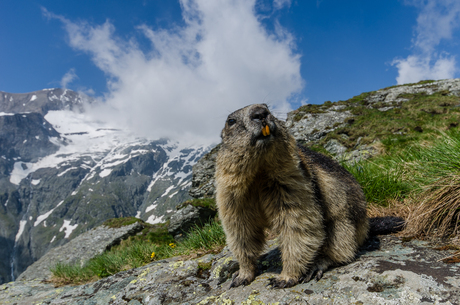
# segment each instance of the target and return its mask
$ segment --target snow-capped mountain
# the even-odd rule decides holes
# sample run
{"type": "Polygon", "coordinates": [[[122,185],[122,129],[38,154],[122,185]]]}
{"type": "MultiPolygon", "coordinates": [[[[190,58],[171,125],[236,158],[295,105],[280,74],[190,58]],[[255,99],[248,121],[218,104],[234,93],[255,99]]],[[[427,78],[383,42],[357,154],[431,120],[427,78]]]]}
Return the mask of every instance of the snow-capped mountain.
{"type": "Polygon", "coordinates": [[[154,141],[138,138],[128,132],[90,118],[84,111],[84,104],[95,102],[71,90],[48,89],[26,94],[0,93],[0,283],[12,280],[50,249],[59,245],[113,217],[134,216],[151,223],[164,222],[178,204],[189,198],[188,190],[191,183],[192,167],[210,148],[201,146],[184,147],[179,143],[163,139],[154,141]]]}

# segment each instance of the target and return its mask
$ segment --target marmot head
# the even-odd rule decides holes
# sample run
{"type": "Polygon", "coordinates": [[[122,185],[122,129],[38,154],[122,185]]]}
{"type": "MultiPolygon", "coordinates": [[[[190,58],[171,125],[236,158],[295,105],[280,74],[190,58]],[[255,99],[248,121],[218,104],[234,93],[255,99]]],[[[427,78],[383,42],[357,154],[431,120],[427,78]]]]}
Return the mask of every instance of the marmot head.
{"type": "Polygon", "coordinates": [[[225,126],[221,133],[222,143],[228,148],[245,147],[247,148],[252,147],[258,149],[269,146],[277,136],[280,131],[280,123],[270,112],[267,105],[263,104],[253,104],[235,111],[229,115],[226,121],[225,126]]]}

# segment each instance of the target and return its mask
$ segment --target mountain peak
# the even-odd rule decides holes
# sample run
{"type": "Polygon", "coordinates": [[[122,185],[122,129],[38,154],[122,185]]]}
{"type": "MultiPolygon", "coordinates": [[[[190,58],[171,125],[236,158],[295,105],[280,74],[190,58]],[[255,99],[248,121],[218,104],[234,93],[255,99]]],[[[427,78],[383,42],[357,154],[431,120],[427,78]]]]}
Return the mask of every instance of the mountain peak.
{"type": "Polygon", "coordinates": [[[91,103],[93,99],[83,94],[67,89],[55,88],[53,89],[45,89],[28,93],[9,93],[0,91],[0,112],[9,113],[22,113],[29,112],[38,113],[45,115],[51,110],[76,110],[80,112],[84,110],[83,105],[85,101],[91,103]]]}

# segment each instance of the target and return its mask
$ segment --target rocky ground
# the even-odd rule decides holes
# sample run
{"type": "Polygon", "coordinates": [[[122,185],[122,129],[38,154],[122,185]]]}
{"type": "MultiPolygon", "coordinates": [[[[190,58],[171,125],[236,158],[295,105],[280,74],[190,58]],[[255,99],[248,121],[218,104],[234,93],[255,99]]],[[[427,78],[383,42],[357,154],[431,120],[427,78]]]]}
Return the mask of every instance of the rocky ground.
{"type": "Polygon", "coordinates": [[[288,289],[273,289],[268,286],[269,278],[277,275],[281,270],[281,263],[275,240],[271,244],[259,261],[260,275],[248,286],[229,289],[231,274],[238,269],[238,264],[226,247],[219,255],[210,254],[196,259],[186,259],[179,257],[154,262],[143,267],[120,273],[87,285],[58,287],[40,280],[11,282],[0,286],[0,304],[182,304],[460,304],[460,263],[447,264],[444,259],[452,255],[454,250],[439,250],[439,245],[432,242],[415,240],[404,241],[397,237],[389,235],[376,237],[360,253],[356,261],[344,266],[337,267],[325,273],[321,280],[303,283],[288,289]]]}

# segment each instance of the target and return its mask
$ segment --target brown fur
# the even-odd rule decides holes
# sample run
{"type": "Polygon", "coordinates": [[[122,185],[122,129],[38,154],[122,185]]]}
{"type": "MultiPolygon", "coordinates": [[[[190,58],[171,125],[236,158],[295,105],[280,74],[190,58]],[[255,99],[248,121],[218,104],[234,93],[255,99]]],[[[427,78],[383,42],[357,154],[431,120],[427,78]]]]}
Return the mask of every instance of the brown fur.
{"type": "Polygon", "coordinates": [[[324,271],[331,265],[349,262],[354,259],[358,248],[366,239],[368,232],[368,224],[364,194],[355,179],[335,161],[301,146],[297,146],[294,138],[289,133],[283,122],[275,118],[269,111],[266,105],[251,105],[236,111],[229,115],[225,127],[222,131],[222,146],[217,157],[216,174],[218,208],[230,249],[239,261],[240,269],[231,286],[247,285],[254,279],[256,270],[256,261],[265,244],[264,229],[269,228],[279,234],[280,248],[282,255],[283,269],[279,277],[270,281],[273,287],[288,287],[296,284],[303,279],[308,281],[316,272],[316,278],[320,279],[324,271]],[[269,125],[270,135],[264,136],[261,129],[269,125]]]}

